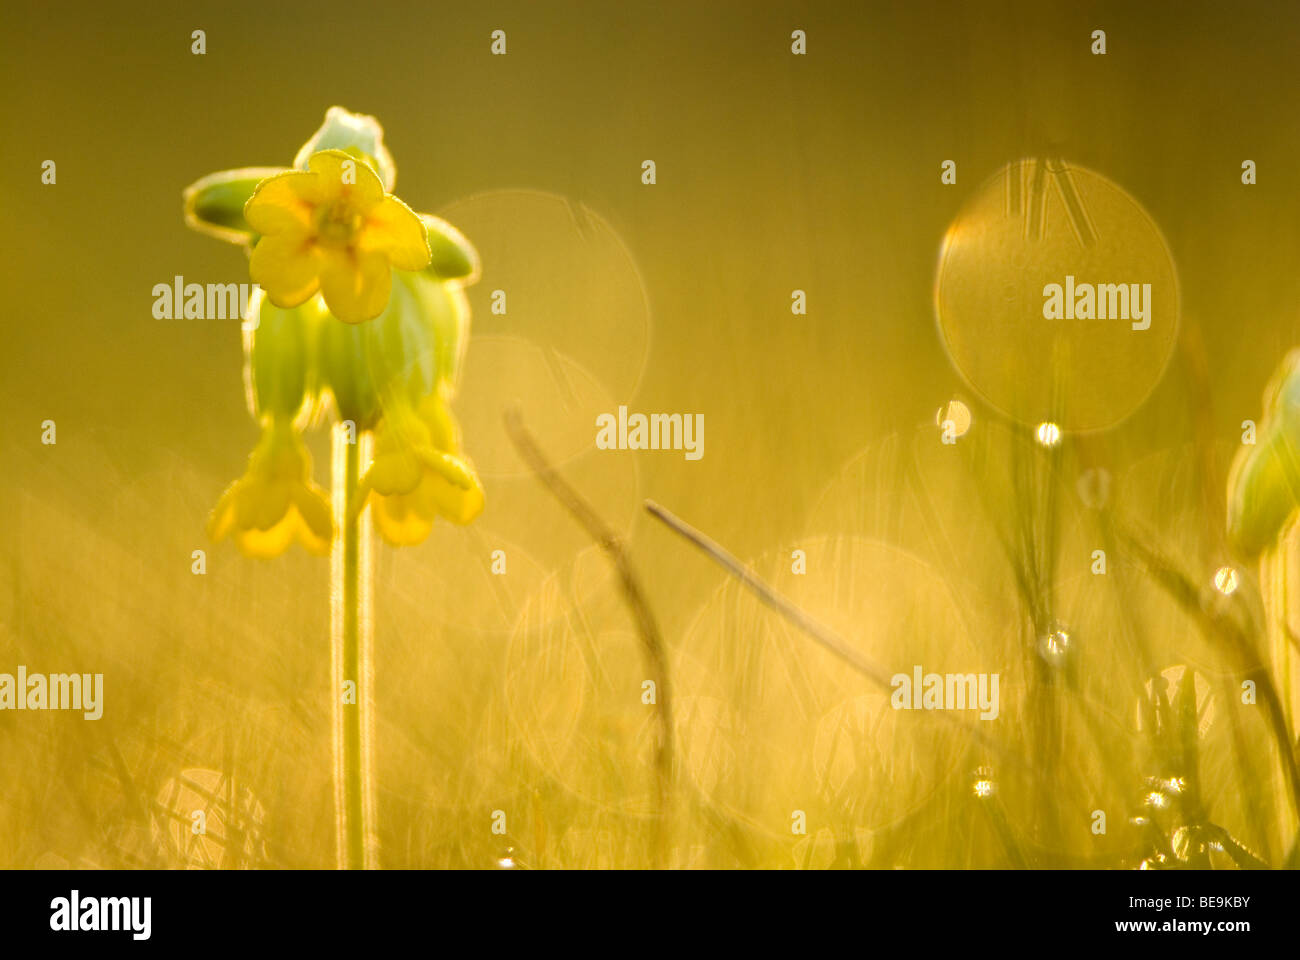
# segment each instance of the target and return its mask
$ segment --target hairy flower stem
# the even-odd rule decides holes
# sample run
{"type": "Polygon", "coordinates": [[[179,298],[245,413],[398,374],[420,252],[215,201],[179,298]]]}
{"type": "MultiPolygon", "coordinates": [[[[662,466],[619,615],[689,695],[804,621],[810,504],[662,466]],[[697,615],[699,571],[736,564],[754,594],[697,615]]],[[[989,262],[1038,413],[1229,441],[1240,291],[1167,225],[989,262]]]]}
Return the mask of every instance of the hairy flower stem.
{"type": "Polygon", "coordinates": [[[378,866],[373,779],[373,674],[372,651],[373,626],[371,604],[372,577],[369,512],[355,509],[362,466],[369,458],[370,434],[356,435],[348,423],[334,428],[332,439],[333,506],[336,531],[331,557],[331,626],[334,778],[336,822],[337,862],[339,869],[372,869],[378,866]]]}

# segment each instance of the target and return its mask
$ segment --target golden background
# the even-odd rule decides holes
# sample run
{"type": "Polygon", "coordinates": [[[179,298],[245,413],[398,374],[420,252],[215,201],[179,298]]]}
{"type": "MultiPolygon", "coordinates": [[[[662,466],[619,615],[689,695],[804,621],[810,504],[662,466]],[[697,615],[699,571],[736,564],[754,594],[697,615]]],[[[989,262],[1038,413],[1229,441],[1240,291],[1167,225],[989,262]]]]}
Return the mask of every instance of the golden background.
{"type": "MultiPolygon", "coordinates": [[[[1104,586],[1087,573],[1097,522],[1073,493],[1085,466],[1105,466],[1115,507],[1202,584],[1229,558],[1217,538],[1229,460],[1294,332],[1300,278],[1294,5],[940,3],[320,4],[6,5],[0,16],[6,285],[0,379],[0,670],[103,672],[105,716],[0,713],[0,866],[332,865],[327,563],[300,552],[259,563],[204,538],[206,513],[241,470],[257,433],[245,410],[236,322],[153,319],[155,283],[247,281],[243,255],[184,228],[181,189],[213,169],[287,164],[333,103],[380,118],[397,163],[399,196],[460,226],[484,257],[457,414],[488,493],[485,515],[467,530],[441,525],[416,549],[375,548],[379,808],[383,866],[708,866],[998,866],[1135,864],[1125,822],[1144,791],[1133,708],[1148,670],[1186,664],[1214,679],[1232,671],[1136,563],[1115,555],[1104,586]],[[1059,530],[1041,544],[1058,562],[1046,596],[1080,642],[1080,694],[1043,707],[1028,691],[1023,615],[995,530],[1030,510],[999,482],[1016,435],[972,393],[946,356],[933,313],[935,273],[944,232],[981,183],[1010,160],[1053,153],[1105,176],[1136,198],[1163,232],[1179,274],[1182,342],[1150,399],[1114,431],[1063,446],[1051,484],[1063,491],[1059,530]],[[981,759],[932,718],[881,711],[869,685],[750,597],[640,509],[649,496],[703,529],[886,667],[1002,672],[1002,711],[993,733],[1031,757],[1047,787],[1007,783],[991,816],[971,794],[968,772],[981,759]],[[678,729],[670,835],[657,839],[639,646],[605,559],[513,456],[499,422],[515,402],[547,452],[627,541],[668,644],[678,729]],[[594,451],[594,413],[629,410],[705,414],[704,455],[594,451]],[[939,442],[934,411],[956,397],[999,444],[989,470],[964,470],[939,442]],[[192,845],[186,827],[196,782],[236,843],[192,845]],[[508,575],[487,574],[491,550],[507,550],[508,575]],[[1110,811],[1105,838],[1087,830],[1094,808],[1110,811]],[[489,33],[506,30],[508,55],[489,56],[489,33]],[[1149,664],[1129,657],[1137,631],[1152,650],[1149,664]],[[507,290],[508,314],[490,315],[488,294],[507,290]],[[808,55],[790,55],[791,30],[807,31],[808,55]],[[1108,54],[1090,55],[1091,30],[1106,29],[1108,54]],[[808,315],[791,315],[791,290],[807,290],[808,315]],[[792,550],[807,551],[808,575],[790,575],[792,550]],[[808,835],[790,834],[793,809],[808,812],[808,835]],[[207,54],[191,55],[191,30],[206,30],[207,54]],[[1188,355],[1207,358],[1204,382],[1189,375],[1188,355]],[[1244,159],[1258,163],[1258,185],[1241,185],[1244,159]],[[194,549],[208,551],[206,576],[190,573],[194,549]],[[43,420],[57,422],[57,445],[40,444],[43,420]],[[45,159],[57,161],[57,185],[39,181],[45,159]],[[508,814],[507,836],[490,832],[495,809],[508,814]],[[657,184],[641,184],[644,159],[657,162],[657,184]],[[955,187],[938,178],[946,159],[958,164],[955,187]]],[[[1270,806],[1277,770],[1261,720],[1246,716],[1244,740],[1208,732],[1202,773],[1214,818],[1259,854],[1279,860],[1292,830],[1270,806]]],[[[315,435],[316,480],[328,483],[327,436],[315,435]]]]}

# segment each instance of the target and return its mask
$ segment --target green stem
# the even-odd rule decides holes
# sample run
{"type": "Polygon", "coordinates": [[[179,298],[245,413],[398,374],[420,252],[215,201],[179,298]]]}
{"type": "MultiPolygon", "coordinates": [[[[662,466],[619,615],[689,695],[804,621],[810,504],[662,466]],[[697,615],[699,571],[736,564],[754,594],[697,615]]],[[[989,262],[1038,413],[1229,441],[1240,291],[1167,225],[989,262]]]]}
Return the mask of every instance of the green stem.
{"type": "Polygon", "coordinates": [[[1277,541],[1260,556],[1262,587],[1265,604],[1265,632],[1267,647],[1262,662],[1266,674],[1271,667],[1274,688],[1256,691],[1268,701],[1275,699],[1279,702],[1271,713],[1283,770],[1293,773],[1289,780],[1285,778],[1278,788],[1279,837],[1284,850],[1297,844],[1297,820],[1300,816],[1300,784],[1297,780],[1294,741],[1296,725],[1295,705],[1296,699],[1293,670],[1295,652],[1290,643],[1287,553],[1290,549],[1291,530],[1287,528],[1280,534],[1277,541]]]}
{"type": "Polygon", "coordinates": [[[371,869],[377,867],[377,840],[374,821],[372,750],[372,709],[373,699],[370,534],[368,513],[358,510],[357,498],[362,465],[368,458],[369,435],[356,435],[348,426],[338,425],[333,434],[333,497],[336,531],[331,560],[331,630],[334,703],[333,727],[337,860],[340,869],[371,869]]]}

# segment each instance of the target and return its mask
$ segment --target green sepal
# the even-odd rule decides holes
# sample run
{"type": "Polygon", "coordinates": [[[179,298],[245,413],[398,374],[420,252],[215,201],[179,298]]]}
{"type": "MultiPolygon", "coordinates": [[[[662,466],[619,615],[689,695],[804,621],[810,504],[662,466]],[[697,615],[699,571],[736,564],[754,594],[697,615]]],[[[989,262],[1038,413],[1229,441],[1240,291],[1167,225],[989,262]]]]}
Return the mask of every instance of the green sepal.
{"type": "Polygon", "coordinates": [[[458,229],[440,218],[427,214],[420,214],[425,225],[432,258],[426,271],[442,281],[459,280],[467,286],[476,281],[479,274],[479,257],[474,247],[458,229]]]}
{"type": "Polygon", "coordinates": [[[394,277],[412,294],[412,306],[427,326],[431,340],[429,351],[433,361],[433,383],[418,383],[418,392],[411,395],[416,399],[423,397],[436,389],[448,396],[454,391],[468,339],[469,317],[468,301],[458,285],[445,283],[431,276],[428,271],[413,273],[394,271],[394,277]]]}
{"type": "Polygon", "coordinates": [[[184,215],[187,225],[198,231],[232,243],[251,245],[258,236],[244,219],[244,205],[262,180],[283,172],[285,168],[264,168],[260,167],[223,171],[206,176],[187,187],[183,194],[184,215]]]}
{"type": "Polygon", "coordinates": [[[461,291],[422,272],[394,271],[389,303],[379,318],[359,324],[346,324],[327,314],[319,327],[319,367],[323,386],[331,390],[340,418],[354,421],[360,429],[373,429],[385,415],[385,410],[396,406],[411,407],[430,394],[452,395],[467,338],[468,306],[461,291]]]}
{"type": "Polygon", "coordinates": [[[268,416],[292,420],[305,413],[314,392],[313,353],[317,330],[321,323],[323,308],[316,297],[295,308],[284,309],[276,306],[261,291],[249,311],[258,318],[256,325],[248,334],[246,381],[251,411],[258,420],[268,416]]]}
{"type": "Polygon", "coordinates": [[[382,415],[381,397],[371,374],[367,356],[369,329],[378,320],[357,324],[346,324],[327,312],[319,328],[318,345],[319,374],[323,390],[327,389],[333,398],[337,414],[341,421],[352,421],[359,430],[373,430],[378,424],[382,415]]]}
{"type": "Polygon", "coordinates": [[[439,368],[438,347],[422,287],[431,284],[422,275],[395,270],[389,303],[382,314],[368,325],[365,346],[370,375],[386,406],[396,401],[412,404],[436,387],[439,368]]]}

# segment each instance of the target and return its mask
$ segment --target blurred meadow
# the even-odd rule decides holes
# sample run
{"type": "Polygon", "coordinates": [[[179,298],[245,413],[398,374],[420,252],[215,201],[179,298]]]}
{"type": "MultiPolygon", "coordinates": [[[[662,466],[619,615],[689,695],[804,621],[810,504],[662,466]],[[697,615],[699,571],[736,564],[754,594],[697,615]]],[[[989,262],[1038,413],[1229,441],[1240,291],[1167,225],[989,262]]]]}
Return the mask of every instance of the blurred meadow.
{"type": "MultiPolygon", "coordinates": [[[[1228,544],[1226,491],[1245,420],[1263,421],[1265,386],[1300,333],[1296,6],[1261,3],[718,3],[262,4],[199,2],[181,7],[13,2],[0,10],[0,69],[9,134],[1,143],[7,301],[0,364],[0,671],[104,673],[104,717],[0,710],[0,867],[332,867],[329,562],[296,549],[268,562],[206,540],[206,518],[257,437],[245,406],[238,321],[154,319],[155,283],[248,281],[246,258],[184,228],[180,191],[210,170],[287,163],[332,104],[378,116],[397,160],[399,195],[463,230],[483,260],[455,413],[487,495],[484,514],[466,528],[440,522],[419,547],[374,546],[376,769],[380,862],[386,868],[1295,867],[1299,679],[1284,586],[1300,591],[1295,535],[1261,564],[1228,544]],[[996,313],[1003,286],[1026,278],[980,213],[1010,163],[1064,157],[1107,236],[1088,279],[1155,279],[1161,307],[1146,354],[1125,337],[1072,343],[1065,365],[996,313]],[[997,719],[891,709],[888,695],[643,509],[649,497],[695,525],[883,672],[985,672],[1002,678],[997,719]],[[611,560],[521,460],[502,421],[513,408],[561,475],[621,539],[666,647],[672,766],[656,768],[663,704],[643,704],[644,645],[611,560]],[[624,403],[631,411],[703,413],[705,453],[597,450],[595,419],[624,403]],[[941,421],[970,415],[955,445],[941,443],[941,421]],[[507,31],[508,55],[489,55],[492,30],[507,31]],[[792,30],[807,31],[808,55],[791,55],[792,30]],[[791,314],[791,291],[807,291],[807,315],[791,314]],[[190,54],[193,29],[206,30],[207,54],[190,54]],[[1096,28],[1107,31],[1106,56],[1088,51],[1096,28]],[[207,836],[189,831],[197,808],[207,810],[207,836]],[[1258,184],[1242,185],[1243,160],[1258,164],[1258,184]],[[1258,703],[1241,702],[1244,679],[1259,683],[1258,703]],[[40,183],[45,159],[57,161],[57,184],[40,183]],[[1039,418],[1062,428],[1045,444],[1039,418]]],[[[317,482],[329,483],[329,437],[310,437],[317,482]]],[[[1048,232],[1065,230],[1065,207],[1048,205],[1048,232]]]]}

